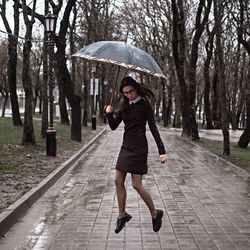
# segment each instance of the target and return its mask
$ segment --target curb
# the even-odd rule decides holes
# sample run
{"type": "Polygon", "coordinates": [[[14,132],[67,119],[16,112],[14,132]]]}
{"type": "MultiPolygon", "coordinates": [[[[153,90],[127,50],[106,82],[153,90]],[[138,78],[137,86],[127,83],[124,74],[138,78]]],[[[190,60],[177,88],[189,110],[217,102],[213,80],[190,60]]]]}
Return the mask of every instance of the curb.
{"type": "Polygon", "coordinates": [[[106,128],[105,128],[100,132],[85,145],[57,168],[36,186],[29,191],[14,203],[4,210],[0,215],[0,237],[3,237],[11,228],[25,213],[50,187],[54,185],[57,180],[79,159],[88,148],[94,143],[106,132],[106,128]]]}

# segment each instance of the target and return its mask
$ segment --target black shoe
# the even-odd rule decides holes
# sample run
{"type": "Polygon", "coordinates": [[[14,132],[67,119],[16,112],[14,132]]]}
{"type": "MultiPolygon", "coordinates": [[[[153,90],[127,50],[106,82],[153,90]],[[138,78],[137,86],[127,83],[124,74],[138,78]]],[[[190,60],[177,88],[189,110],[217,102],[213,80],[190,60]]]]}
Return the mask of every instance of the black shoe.
{"type": "Polygon", "coordinates": [[[132,216],[125,212],[124,216],[120,218],[117,218],[116,228],[115,229],[115,233],[119,233],[124,227],[127,221],[128,223],[132,217],[132,216]]]}
{"type": "Polygon", "coordinates": [[[162,225],[162,223],[163,211],[159,209],[156,210],[157,212],[156,218],[152,218],[152,220],[153,228],[154,232],[158,232],[160,229],[162,225]]]}

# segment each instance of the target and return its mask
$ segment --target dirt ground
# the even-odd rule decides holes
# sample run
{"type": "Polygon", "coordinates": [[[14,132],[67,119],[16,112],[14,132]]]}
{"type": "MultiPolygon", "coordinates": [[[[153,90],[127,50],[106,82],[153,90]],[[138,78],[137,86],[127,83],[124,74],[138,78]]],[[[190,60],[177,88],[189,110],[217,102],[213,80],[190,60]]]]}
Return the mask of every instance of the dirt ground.
{"type": "Polygon", "coordinates": [[[34,187],[71,156],[92,138],[94,135],[86,141],[81,143],[76,143],[68,147],[64,147],[68,149],[57,148],[57,157],[50,157],[46,156],[46,151],[44,147],[40,145],[34,146],[26,146],[9,144],[5,144],[0,150],[0,164],[1,168],[0,175],[0,212],[1,212],[10,205],[12,204],[27,192],[34,187]]]}

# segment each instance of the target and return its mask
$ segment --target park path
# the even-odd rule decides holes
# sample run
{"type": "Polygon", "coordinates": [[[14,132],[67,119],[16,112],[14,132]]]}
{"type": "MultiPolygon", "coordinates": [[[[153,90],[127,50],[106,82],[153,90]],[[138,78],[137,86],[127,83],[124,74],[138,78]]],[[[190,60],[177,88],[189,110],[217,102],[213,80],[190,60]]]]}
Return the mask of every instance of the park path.
{"type": "Polygon", "coordinates": [[[76,249],[80,250],[87,249],[97,250],[102,249],[133,249],[181,249],[185,250],[194,249],[223,249],[227,250],[236,249],[250,249],[250,174],[210,153],[204,149],[186,141],[170,131],[165,129],[159,130],[166,147],[168,162],[163,165],[159,163],[157,147],[149,131],[148,133],[149,147],[149,172],[144,179],[145,184],[150,191],[156,206],[164,210],[163,225],[158,233],[153,233],[150,215],[146,206],[131,186],[131,180],[129,174],[126,181],[127,189],[127,211],[134,217],[119,234],[113,233],[117,216],[117,202],[113,180],[115,163],[121,144],[123,129],[119,128],[115,131],[108,131],[102,138],[90,147],[78,162],[28,210],[25,216],[0,241],[0,250],[15,250],[32,249],[39,250],[49,249],[53,250],[76,249]]]}

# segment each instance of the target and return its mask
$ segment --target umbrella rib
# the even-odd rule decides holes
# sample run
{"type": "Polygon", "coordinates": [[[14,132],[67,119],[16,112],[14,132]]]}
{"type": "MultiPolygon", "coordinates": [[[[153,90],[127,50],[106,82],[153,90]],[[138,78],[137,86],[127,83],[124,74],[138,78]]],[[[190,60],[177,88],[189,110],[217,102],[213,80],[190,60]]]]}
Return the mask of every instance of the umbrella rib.
{"type": "Polygon", "coordinates": [[[97,56],[111,46],[109,45],[111,44],[104,44],[104,45],[97,49],[93,55],[94,56],[97,58],[103,58],[101,57],[97,56]]]}

